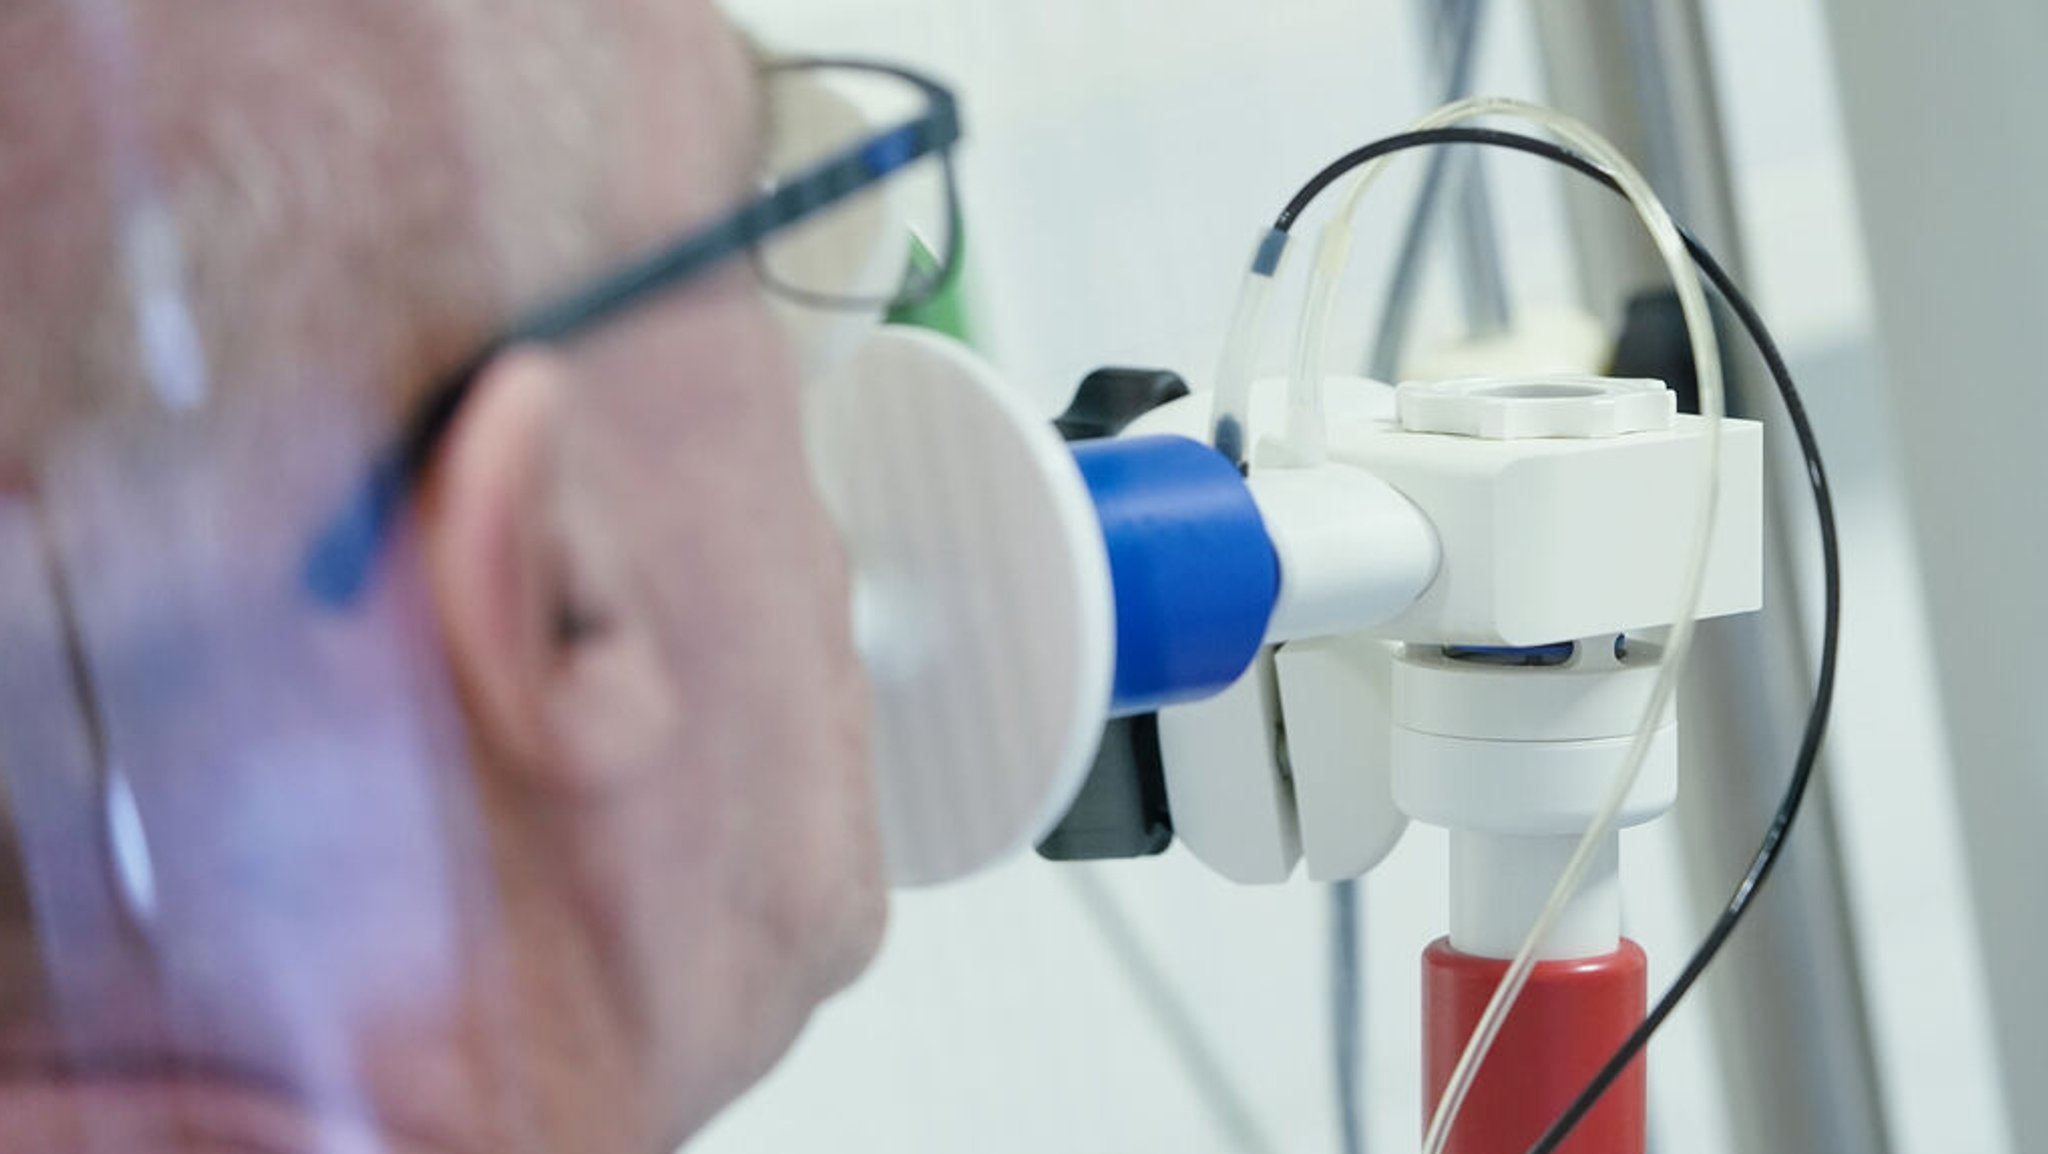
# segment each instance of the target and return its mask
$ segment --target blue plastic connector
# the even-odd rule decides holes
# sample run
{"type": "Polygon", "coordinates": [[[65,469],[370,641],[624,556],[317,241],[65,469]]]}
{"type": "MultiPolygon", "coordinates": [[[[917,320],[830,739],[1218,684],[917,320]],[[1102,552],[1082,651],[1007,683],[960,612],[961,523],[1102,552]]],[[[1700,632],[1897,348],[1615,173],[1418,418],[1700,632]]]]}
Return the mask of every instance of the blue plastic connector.
{"type": "Polygon", "coordinates": [[[1277,554],[1244,478],[1230,461],[1206,445],[1185,438],[1161,436],[1076,443],[1075,456],[1095,504],[1108,549],[1115,591],[1117,646],[1113,715],[1127,716],[1213,696],[1240,679],[1263,646],[1281,584],[1277,554]]]}

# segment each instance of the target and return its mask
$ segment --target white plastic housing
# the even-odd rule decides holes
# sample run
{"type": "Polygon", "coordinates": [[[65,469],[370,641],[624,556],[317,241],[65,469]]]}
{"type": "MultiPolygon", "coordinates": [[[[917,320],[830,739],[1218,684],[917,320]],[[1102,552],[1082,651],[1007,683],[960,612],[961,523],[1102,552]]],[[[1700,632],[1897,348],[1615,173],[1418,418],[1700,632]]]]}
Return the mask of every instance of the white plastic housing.
{"type": "MultiPolygon", "coordinates": [[[[1669,624],[1691,550],[1705,444],[1698,418],[1681,417],[1673,430],[1608,439],[1496,441],[1406,433],[1388,421],[1358,422],[1333,435],[1332,456],[1359,465],[1390,482],[1420,507],[1436,528],[1445,556],[1442,578],[1402,616],[1381,629],[1390,638],[1439,643],[1528,646],[1669,624]]],[[[1701,619],[1753,611],[1761,606],[1762,430],[1753,422],[1729,421],[1724,428],[1720,502],[1699,608],[1701,619]]]]}
{"type": "Polygon", "coordinates": [[[1272,884],[1287,881],[1302,853],[1294,792],[1281,767],[1277,747],[1279,704],[1271,649],[1267,649],[1237,683],[1216,698],[1159,711],[1157,723],[1167,794],[1178,839],[1200,860],[1226,878],[1244,884],[1272,884]]]}
{"type": "MultiPolygon", "coordinates": [[[[1706,438],[1697,419],[1674,416],[1663,390],[1628,382],[1521,381],[1538,395],[1504,395],[1486,383],[1409,390],[1426,408],[1448,396],[1450,408],[1412,419],[1519,441],[1404,430],[1391,387],[1353,377],[1327,381],[1328,462],[1292,468],[1286,448],[1269,437],[1285,424],[1285,381],[1259,382],[1249,409],[1253,489],[1281,557],[1283,595],[1269,638],[1287,644],[1222,700],[1161,715],[1162,745],[1176,827],[1198,857],[1239,882],[1280,882],[1302,856],[1317,880],[1356,876],[1378,863],[1410,817],[1454,831],[1453,943],[1475,955],[1511,955],[1614,782],[1658,677],[1660,653],[1638,635],[1620,659],[1614,637],[1668,624],[1693,543],[1706,438]],[[1535,647],[1580,638],[1577,656],[1560,668],[1507,667],[1445,657],[1445,647],[1535,647]],[[1382,639],[1407,641],[1387,678],[1382,639]]],[[[1761,602],[1761,433],[1756,423],[1729,420],[1723,429],[1719,508],[1700,607],[1703,618],[1754,610],[1761,602]]],[[[1543,953],[1546,958],[1608,953],[1618,932],[1615,846],[1609,845],[1543,953]]],[[[1677,720],[1667,709],[1619,821],[1634,825],[1663,813],[1677,800],[1677,720]]],[[[1147,415],[1130,432],[1207,436],[1210,400],[1197,395],[1147,415]]]]}
{"type": "MultiPolygon", "coordinates": [[[[1359,467],[1400,491],[1431,523],[1442,551],[1438,576],[1414,605],[1373,631],[1388,639],[1437,644],[1532,646],[1669,624],[1695,531],[1704,440],[1698,418],[1679,416],[1671,430],[1597,439],[1490,440],[1408,432],[1400,427],[1391,387],[1355,377],[1327,380],[1330,461],[1359,467]]],[[[1754,421],[1724,422],[1719,507],[1700,606],[1702,618],[1753,611],[1761,606],[1762,436],[1754,421]]],[[[1210,399],[1199,393],[1149,415],[1131,431],[1206,436],[1210,399]]],[[[1251,412],[1255,433],[1284,427],[1286,381],[1273,378],[1256,384],[1251,412]]]]}
{"type": "MultiPolygon", "coordinates": [[[[1408,645],[1398,654],[1394,698],[1398,725],[1422,733],[1472,739],[1556,742],[1630,737],[1640,724],[1661,668],[1661,648],[1640,638],[1628,642],[1626,657],[1617,656],[1610,636],[1583,643],[1569,663],[1545,668],[1504,666],[1453,658],[1440,646],[1408,645]]],[[[1675,725],[1675,706],[1667,703],[1660,725],[1675,725]]]]}
{"type": "MultiPolygon", "coordinates": [[[[1555,667],[1506,666],[1448,656],[1441,647],[1406,645],[1394,665],[1393,792],[1399,807],[1412,818],[1451,829],[1451,941],[1456,948],[1479,957],[1513,957],[1614,784],[1662,669],[1661,653],[1649,643],[1633,641],[1624,657],[1605,636],[1581,641],[1569,662],[1555,667]]],[[[1580,890],[1565,906],[1537,955],[1546,960],[1604,955],[1616,948],[1620,931],[1618,833],[1607,835],[1580,890]]],[[[1675,712],[1667,709],[1617,823],[1632,826],[1661,815],[1675,802],[1679,783],[1675,712]]]]}
{"type": "MultiPolygon", "coordinates": [[[[1413,819],[1441,827],[1526,836],[1583,834],[1607,793],[1630,745],[1628,737],[1566,742],[1510,742],[1467,739],[1424,734],[1396,726],[1391,749],[1394,797],[1399,808],[1413,819]]],[[[1620,816],[1622,825],[1640,824],[1666,812],[1677,798],[1677,728],[1673,723],[1656,732],[1645,764],[1620,816]]]]}
{"type": "Polygon", "coordinates": [[[1331,881],[1360,876],[1385,859],[1407,827],[1407,817],[1395,806],[1390,781],[1393,657],[1389,644],[1367,636],[1294,642],[1263,654],[1244,678],[1217,699],[1160,711],[1158,725],[1168,796],[1179,840],[1200,860],[1227,878],[1245,885],[1286,882],[1301,860],[1312,880],[1331,881]]]}
{"type": "Polygon", "coordinates": [[[1353,466],[1327,465],[1319,467],[1271,469],[1254,472],[1247,481],[1279,560],[1282,584],[1266,639],[1273,643],[1350,633],[1388,621],[1406,611],[1434,580],[1440,559],[1436,537],[1427,519],[1392,486],[1353,466]]]}
{"type": "Polygon", "coordinates": [[[1369,637],[1355,636],[1291,643],[1279,649],[1275,663],[1303,856],[1311,881],[1334,881],[1357,877],[1374,868],[1390,853],[1407,827],[1407,818],[1394,804],[1390,780],[1393,656],[1390,644],[1369,637]]]}
{"type": "MultiPolygon", "coordinates": [[[[1446,658],[1439,647],[1407,646],[1394,662],[1393,789],[1396,803],[1412,819],[1448,828],[1522,837],[1578,836],[1601,807],[1627,751],[1661,668],[1655,648],[1635,642],[1626,661],[1614,657],[1611,638],[1582,644],[1570,664],[1553,668],[1500,667],[1446,658]]],[[[1664,813],[1676,802],[1678,779],[1676,714],[1667,711],[1619,820],[1622,826],[1638,824],[1664,813]]]]}

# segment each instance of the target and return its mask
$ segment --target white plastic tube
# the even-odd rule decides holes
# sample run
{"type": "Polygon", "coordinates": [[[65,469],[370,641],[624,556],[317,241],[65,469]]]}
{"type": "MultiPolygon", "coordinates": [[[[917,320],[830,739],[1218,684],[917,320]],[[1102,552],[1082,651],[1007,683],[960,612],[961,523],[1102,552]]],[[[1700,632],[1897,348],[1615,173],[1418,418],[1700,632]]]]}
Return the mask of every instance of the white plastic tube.
{"type": "Polygon", "coordinates": [[[1314,468],[1327,461],[1327,421],[1324,398],[1324,375],[1319,371],[1324,359],[1328,324],[1340,282],[1352,252],[1352,232],[1348,216],[1339,216],[1323,228],[1312,272],[1303,321],[1298,332],[1294,375],[1290,381],[1286,441],[1289,465],[1314,468]]]}

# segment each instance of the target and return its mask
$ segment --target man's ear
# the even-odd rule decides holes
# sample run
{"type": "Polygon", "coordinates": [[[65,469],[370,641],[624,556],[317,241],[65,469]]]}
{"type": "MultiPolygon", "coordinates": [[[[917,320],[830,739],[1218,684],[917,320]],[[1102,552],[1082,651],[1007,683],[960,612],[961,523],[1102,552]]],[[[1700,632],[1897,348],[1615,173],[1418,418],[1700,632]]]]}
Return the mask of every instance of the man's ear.
{"type": "Polygon", "coordinates": [[[565,360],[540,349],[514,349],[495,358],[478,374],[427,481],[421,507],[421,529],[431,591],[454,676],[479,729],[478,738],[521,760],[550,757],[548,691],[568,595],[557,492],[564,412],[573,370],[565,360]]]}

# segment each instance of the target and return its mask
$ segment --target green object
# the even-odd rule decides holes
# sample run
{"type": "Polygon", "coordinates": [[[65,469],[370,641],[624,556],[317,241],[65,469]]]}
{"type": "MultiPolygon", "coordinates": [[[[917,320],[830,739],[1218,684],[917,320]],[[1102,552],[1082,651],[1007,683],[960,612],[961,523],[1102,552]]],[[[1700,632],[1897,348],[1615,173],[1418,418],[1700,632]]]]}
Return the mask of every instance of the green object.
{"type": "MultiPolygon", "coordinates": [[[[965,232],[956,228],[953,242],[958,248],[950,273],[937,292],[921,303],[892,309],[886,317],[887,323],[914,326],[937,332],[971,346],[973,342],[971,323],[964,292],[962,271],[967,257],[965,232]]],[[[906,267],[913,276],[934,274],[940,270],[940,261],[921,237],[913,235],[906,267]]]]}

